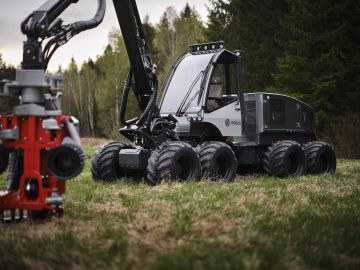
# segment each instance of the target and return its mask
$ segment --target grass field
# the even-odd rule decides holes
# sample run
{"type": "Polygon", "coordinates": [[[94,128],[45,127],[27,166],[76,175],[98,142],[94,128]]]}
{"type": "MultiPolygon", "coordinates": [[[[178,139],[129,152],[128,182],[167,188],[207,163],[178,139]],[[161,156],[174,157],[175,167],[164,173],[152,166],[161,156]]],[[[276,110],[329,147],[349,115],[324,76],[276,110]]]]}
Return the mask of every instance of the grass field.
{"type": "MultiPolygon", "coordinates": [[[[232,183],[201,182],[180,184],[176,183],[163,184],[156,187],[125,182],[105,183],[92,181],[88,161],[82,175],[68,184],[64,217],[41,223],[0,224],[0,269],[185,269],[306,269],[311,268],[334,269],[360,269],[360,161],[340,160],[336,175],[309,176],[293,179],[280,180],[264,176],[241,176],[232,183]]],[[[90,156],[95,150],[89,147],[85,149],[90,156]]],[[[0,181],[1,188],[5,187],[4,175],[0,181]]]]}

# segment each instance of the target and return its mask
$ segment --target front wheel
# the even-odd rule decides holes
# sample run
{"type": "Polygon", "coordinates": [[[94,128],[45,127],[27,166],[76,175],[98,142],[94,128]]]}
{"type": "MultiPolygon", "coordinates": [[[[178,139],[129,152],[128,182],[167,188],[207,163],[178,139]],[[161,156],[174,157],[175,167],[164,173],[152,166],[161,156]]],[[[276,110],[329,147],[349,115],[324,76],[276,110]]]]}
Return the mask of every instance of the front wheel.
{"type": "Polygon", "coordinates": [[[192,147],[188,143],[178,141],[174,142],[166,142],[153,151],[149,160],[147,170],[148,173],[146,178],[149,184],[155,185],[165,179],[175,181],[173,180],[186,181],[195,181],[200,180],[201,174],[201,168],[198,156],[192,147]]]}
{"type": "Polygon", "coordinates": [[[237,165],[237,161],[234,153],[230,146],[225,143],[216,141],[214,142],[207,142],[203,143],[200,147],[199,155],[203,177],[208,177],[211,179],[220,179],[226,181],[233,181],[236,175],[237,165]]]}
{"type": "Polygon", "coordinates": [[[113,181],[117,179],[125,176],[125,174],[119,170],[119,154],[120,150],[125,149],[134,149],[130,144],[123,142],[112,142],[102,146],[96,151],[92,160],[92,165],[91,169],[92,175],[93,180],[97,181],[100,180],[109,181],[113,181]]]}

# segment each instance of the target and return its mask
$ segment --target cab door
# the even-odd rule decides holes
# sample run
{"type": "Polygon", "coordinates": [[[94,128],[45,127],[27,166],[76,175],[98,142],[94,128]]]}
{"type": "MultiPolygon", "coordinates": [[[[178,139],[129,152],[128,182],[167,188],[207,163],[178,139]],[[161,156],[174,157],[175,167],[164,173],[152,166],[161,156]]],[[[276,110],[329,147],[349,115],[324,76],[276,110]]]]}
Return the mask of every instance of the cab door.
{"type": "Polygon", "coordinates": [[[242,133],[242,120],[238,93],[237,62],[237,56],[225,51],[218,59],[214,65],[212,73],[209,82],[209,84],[204,106],[204,121],[212,124],[216,126],[222,134],[224,136],[240,136],[242,133]]]}

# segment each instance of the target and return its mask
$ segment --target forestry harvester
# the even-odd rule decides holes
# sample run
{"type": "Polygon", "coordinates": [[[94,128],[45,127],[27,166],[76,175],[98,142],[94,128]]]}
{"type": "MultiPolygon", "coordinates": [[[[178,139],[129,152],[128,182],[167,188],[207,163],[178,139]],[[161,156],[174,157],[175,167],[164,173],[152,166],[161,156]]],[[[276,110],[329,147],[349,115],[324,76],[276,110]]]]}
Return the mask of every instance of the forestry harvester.
{"type": "Polygon", "coordinates": [[[63,115],[61,109],[61,86],[56,83],[52,86],[45,74],[49,60],[57,49],[66,43],[75,35],[83,31],[96,27],[103,19],[105,12],[105,0],[99,0],[99,6],[94,18],[88,21],[80,21],[67,25],[63,25],[63,21],[58,17],[72,4],[79,0],[48,0],[42,6],[27,17],[21,24],[21,30],[27,37],[23,47],[23,58],[21,69],[16,71],[16,78],[14,82],[3,81],[0,85],[0,96],[19,96],[20,104],[13,109],[13,115],[0,115],[0,175],[8,169],[7,184],[7,190],[0,193],[0,218],[4,220],[19,220],[26,216],[36,219],[43,219],[53,214],[62,215],[63,194],[65,191],[66,181],[75,177],[81,172],[84,166],[85,155],[80,145],[80,139],[78,131],[78,121],[73,117],[63,115]]]}
{"type": "Polygon", "coordinates": [[[300,176],[309,173],[333,173],[336,168],[336,159],[334,151],[328,143],[317,141],[315,134],[313,109],[302,101],[283,95],[271,93],[244,93],[242,73],[244,55],[242,51],[230,51],[225,49],[223,42],[208,43],[190,46],[189,51],[179,56],[170,69],[161,91],[158,91],[157,68],[150,55],[135,0],[113,0],[114,5],[130,61],[130,67],[124,88],[120,116],[124,127],[119,132],[133,143],[121,142],[114,142],[101,146],[97,151],[92,161],[92,179],[109,181],[126,177],[144,177],[149,184],[156,185],[163,179],[184,181],[199,180],[201,176],[227,181],[233,180],[237,172],[248,170],[253,171],[259,168],[276,177],[300,176]],[[131,88],[135,96],[142,114],[135,119],[125,120],[128,97],[131,88]],[[159,92],[163,93],[158,97],[159,92]]]}

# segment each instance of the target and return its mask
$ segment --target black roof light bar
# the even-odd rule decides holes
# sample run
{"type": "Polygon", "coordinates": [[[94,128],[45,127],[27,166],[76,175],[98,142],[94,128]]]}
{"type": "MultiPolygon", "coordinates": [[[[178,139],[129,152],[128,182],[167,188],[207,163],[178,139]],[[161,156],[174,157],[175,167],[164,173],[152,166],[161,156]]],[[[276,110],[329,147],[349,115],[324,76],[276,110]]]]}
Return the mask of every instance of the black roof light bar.
{"type": "Polygon", "coordinates": [[[208,43],[191,45],[189,48],[190,48],[190,52],[193,54],[198,54],[211,53],[220,50],[224,48],[224,42],[222,41],[217,41],[219,42],[214,42],[208,43]]]}

